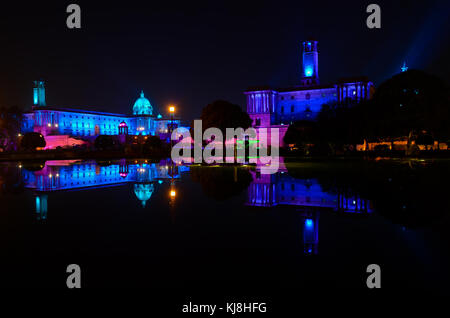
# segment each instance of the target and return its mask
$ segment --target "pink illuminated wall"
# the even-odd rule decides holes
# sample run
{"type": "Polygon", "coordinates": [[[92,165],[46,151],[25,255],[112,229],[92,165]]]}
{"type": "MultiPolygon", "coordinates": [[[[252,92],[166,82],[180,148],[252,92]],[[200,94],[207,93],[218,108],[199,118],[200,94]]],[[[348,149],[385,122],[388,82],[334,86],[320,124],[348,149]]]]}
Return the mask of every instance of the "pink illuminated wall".
{"type": "Polygon", "coordinates": [[[84,144],[87,144],[87,142],[69,137],[68,135],[50,135],[52,136],[46,135],[48,136],[45,136],[46,145],[45,150],[51,149],[55,149],[59,146],[60,147],[67,147],[80,146],[84,144]]]}

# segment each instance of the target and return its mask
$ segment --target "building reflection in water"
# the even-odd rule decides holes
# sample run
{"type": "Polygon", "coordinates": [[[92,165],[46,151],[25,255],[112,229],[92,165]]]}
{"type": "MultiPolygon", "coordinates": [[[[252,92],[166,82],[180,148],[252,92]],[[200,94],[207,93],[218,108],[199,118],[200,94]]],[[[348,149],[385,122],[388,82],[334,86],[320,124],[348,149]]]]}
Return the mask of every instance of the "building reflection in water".
{"type": "Polygon", "coordinates": [[[332,211],[347,214],[368,214],[373,211],[368,200],[361,197],[355,194],[349,194],[345,191],[325,191],[318,179],[301,179],[295,178],[289,175],[283,170],[275,174],[262,174],[258,168],[255,172],[251,172],[254,179],[248,189],[247,205],[252,206],[269,208],[276,206],[284,206],[294,208],[302,214],[302,230],[303,236],[304,254],[309,255],[318,253],[319,236],[319,219],[321,211],[332,211]]]}
{"type": "MultiPolygon", "coordinates": [[[[98,164],[94,162],[60,161],[47,161],[44,167],[38,171],[29,171],[22,168],[22,176],[26,187],[33,190],[35,194],[37,219],[42,220],[47,219],[48,205],[48,194],[52,192],[76,189],[80,190],[121,185],[129,183],[133,184],[133,192],[144,208],[148,203],[157,187],[169,181],[169,206],[173,209],[176,197],[175,180],[180,178],[180,173],[189,170],[189,167],[174,165],[170,162],[150,163],[143,161],[126,162],[125,160],[105,165],[98,164]]],[[[250,170],[253,180],[248,188],[247,205],[268,208],[276,206],[284,206],[293,208],[301,214],[304,253],[308,255],[318,253],[319,236],[319,224],[320,212],[331,211],[347,214],[358,214],[365,215],[372,212],[369,201],[359,196],[336,188],[332,191],[326,191],[317,178],[303,179],[295,178],[286,173],[285,168],[276,174],[262,174],[258,166],[255,171],[250,170]]]]}
{"type": "Polygon", "coordinates": [[[47,217],[47,202],[48,196],[45,194],[37,194],[35,200],[36,204],[36,208],[37,220],[45,220],[47,217]]]}
{"type": "Polygon", "coordinates": [[[145,207],[146,203],[150,198],[154,191],[154,184],[152,183],[138,183],[134,184],[134,192],[136,196],[141,202],[142,206],[145,207]]]}
{"type": "Polygon", "coordinates": [[[312,211],[310,212],[305,212],[303,215],[303,234],[304,254],[309,255],[318,253],[319,233],[319,217],[320,211],[312,211]]]}
{"type": "Polygon", "coordinates": [[[100,165],[95,162],[78,162],[74,160],[58,160],[54,161],[47,161],[44,167],[38,171],[29,171],[22,168],[22,177],[25,183],[25,187],[33,190],[35,195],[37,219],[45,220],[47,216],[47,209],[48,193],[56,191],[72,190],[76,189],[80,190],[121,185],[132,183],[135,196],[140,200],[144,208],[151,197],[157,186],[163,184],[165,179],[170,179],[172,185],[175,179],[179,179],[182,172],[189,170],[189,167],[181,166],[173,166],[169,163],[163,162],[157,164],[144,161],[134,161],[130,163],[124,160],[106,165],[100,165]]]}

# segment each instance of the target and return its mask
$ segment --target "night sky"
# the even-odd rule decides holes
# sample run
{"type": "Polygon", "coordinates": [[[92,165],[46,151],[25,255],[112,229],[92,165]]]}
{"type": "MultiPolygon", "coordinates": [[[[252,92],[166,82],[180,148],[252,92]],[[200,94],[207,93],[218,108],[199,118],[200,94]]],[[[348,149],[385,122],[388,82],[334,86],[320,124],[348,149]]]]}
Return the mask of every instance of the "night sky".
{"type": "Polygon", "coordinates": [[[47,102],[49,106],[68,107],[124,113],[130,113],[141,89],[160,112],[165,113],[169,103],[176,104],[183,119],[190,120],[198,116],[205,105],[217,99],[225,99],[245,107],[244,90],[250,86],[267,85],[281,87],[299,84],[301,60],[301,41],[311,38],[319,40],[319,72],[321,84],[331,83],[342,77],[365,75],[377,85],[399,71],[404,59],[409,67],[426,70],[450,82],[450,5],[448,1],[298,1],[216,1],[185,1],[181,3],[170,1],[108,1],[62,1],[46,4],[44,0],[31,3],[19,1],[14,5],[1,3],[0,12],[0,106],[17,105],[29,110],[32,102],[32,80],[45,79],[47,89],[47,102]],[[68,29],[66,25],[66,6],[71,3],[80,4],[82,14],[82,30],[68,29]],[[366,6],[371,3],[380,4],[382,12],[382,28],[378,30],[366,28],[366,6]]]}

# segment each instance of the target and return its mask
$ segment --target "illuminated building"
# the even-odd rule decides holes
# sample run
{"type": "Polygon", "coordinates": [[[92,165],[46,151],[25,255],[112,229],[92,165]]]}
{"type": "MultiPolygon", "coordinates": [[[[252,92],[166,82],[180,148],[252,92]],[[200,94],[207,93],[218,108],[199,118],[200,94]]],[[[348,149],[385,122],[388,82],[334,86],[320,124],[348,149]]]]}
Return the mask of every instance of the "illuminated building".
{"type": "Polygon", "coordinates": [[[373,210],[368,200],[355,194],[349,194],[345,191],[329,192],[324,189],[317,179],[298,179],[288,175],[285,171],[275,174],[261,174],[258,170],[252,173],[253,179],[247,191],[247,198],[246,205],[254,207],[268,208],[278,206],[289,209],[292,208],[302,216],[302,222],[301,226],[302,230],[303,252],[306,255],[313,255],[318,254],[319,236],[319,218],[321,212],[337,212],[346,215],[358,215],[362,216],[370,214],[373,210]]]}
{"type": "Polygon", "coordinates": [[[181,173],[189,170],[189,167],[184,166],[180,166],[173,170],[163,163],[158,164],[152,163],[139,163],[127,164],[126,162],[116,163],[106,166],[100,166],[93,162],[87,162],[79,163],[75,160],[58,160],[54,161],[47,161],[44,167],[38,171],[29,171],[25,169],[20,169],[26,188],[33,190],[36,194],[35,198],[36,204],[36,212],[39,219],[45,219],[47,215],[47,203],[49,194],[56,191],[81,190],[103,187],[111,187],[129,184],[133,184],[133,190],[134,194],[141,203],[144,208],[157,187],[162,185],[163,181],[170,179],[171,185],[174,179],[179,179],[181,173]]]}
{"type": "Polygon", "coordinates": [[[366,77],[352,78],[342,78],[337,83],[326,85],[321,85],[319,81],[318,65],[318,42],[313,40],[302,42],[302,66],[300,83],[298,86],[289,88],[273,89],[269,87],[259,87],[250,89],[245,92],[247,100],[247,112],[253,121],[253,127],[258,128],[280,128],[280,140],[281,142],[289,124],[299,120],[314,120],[324,104],[336,102],[341,103],[345,102],[349,100],[358,101],[369,99],[373,93],[373,84],[366,77]]]}
{"type": "MultiPolygon", "coordinates": [[[[42,134],[48,143],[62,146],[66,146],[68,138],[73,137],[87,139],[101,135],[119,135],[123,134],[138,135],[154,135],[159,136],[163,139],[167,139],[169,132],[169,127],[172,119],[164,118],[161,114],[157,113],[142,90],[132,109],[132,115],[102,112],[47,106],[45,99],[45,86],[43,81],[35,81],[33,91],[33,105],[31,111],[25,113],[21,129],[21,133],[32,132],[38,132],[42,134]]],[[[179,119],[173,119],[174,127],[178,127],[179,123],[179,119]]]]}
{"type": "Polygon", "coordinates": [[[248,189],[247,205],[252,206],[268,207],[277,206],[290,206],[306,208],[317,208],[348,213],[371,213],[372,209],[368,201],[364,198],[353,195],[348,195],[344,193],[331,193],[324,190],[317,179],[297,179],[288,175],[287,173],[267,174],[261,174],[257,171],[254,175],[253,180],[248,189]]]}

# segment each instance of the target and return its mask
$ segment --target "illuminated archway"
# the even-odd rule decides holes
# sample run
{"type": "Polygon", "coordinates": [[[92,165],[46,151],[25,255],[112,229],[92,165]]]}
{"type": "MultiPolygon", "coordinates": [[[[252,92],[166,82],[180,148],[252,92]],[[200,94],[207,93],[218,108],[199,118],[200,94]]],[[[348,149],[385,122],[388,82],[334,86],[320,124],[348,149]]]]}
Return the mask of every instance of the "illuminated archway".
{"type": "Polygon", "coordinates": [[[119,125],[118,131],[119,129],[119,135],[128,135],[128,127],[126,123],[125,122],[121,122],[119,125]]]}

